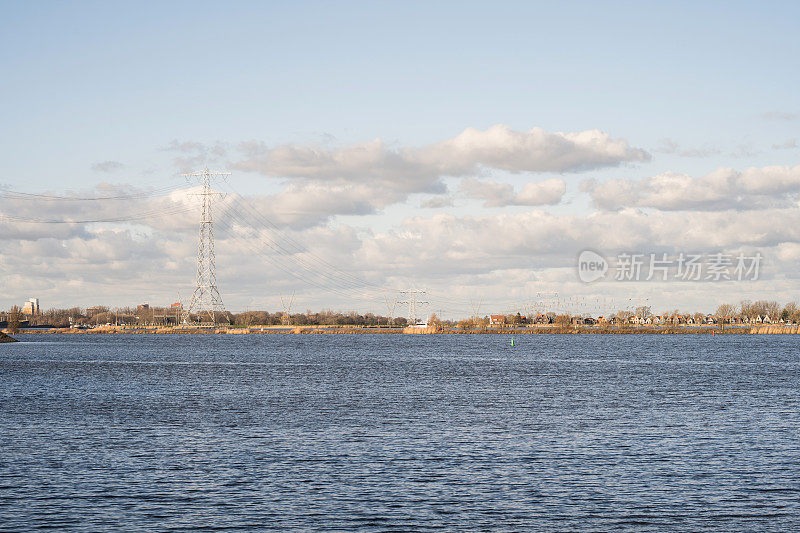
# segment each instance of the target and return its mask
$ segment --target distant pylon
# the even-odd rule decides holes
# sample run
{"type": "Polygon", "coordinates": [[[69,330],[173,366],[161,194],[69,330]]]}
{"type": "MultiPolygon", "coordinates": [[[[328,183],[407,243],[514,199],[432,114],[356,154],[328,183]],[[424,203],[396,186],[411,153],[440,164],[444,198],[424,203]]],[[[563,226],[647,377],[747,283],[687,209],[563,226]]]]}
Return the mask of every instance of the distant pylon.
{"type": "Polygon", "coordinates": [[[384,296],[384,300],[387,308],[388,314],[388,324],[393,326],[394,322],[394,315],[396,307],[398,303],[397,299],[390,300],[387,296],[384,296]]]}
{"type": "Polygon", "coordinates": [[[202,177],[202,192],[197,194],[202,197],[202,211],[199,229],[196,285],[189,304],[184,313],[183,321],[187,322],[191,313],[198,313],[201,317],[201,323],[206,315],[212,324],[216,324],[216,312],[224,312],[225,308],[217,286],[214,246],[212,206],[212,197],[223,195],[211,189],[211,178],[215,176],[227,176],[231,173],[211,172],[207,168],[202,171],[184,174],[186,177],[202,177]]]}
{"type": "Polygon", "coordinates": [[[282,323],[285,325],[289,325],[291,318],[291,309],[294,303],[295,298],[295,294],[293,290],[291,297],[284,298],[283,294],[280,296],[281,302],[284,312],[282,318],[282,323]]]}
{"type": "Polygon", "coordinates": [[[399,292],[403,294],[408,294],[408,301],[397,301],[398,304],[409,304],[409,315],[408,319],[414,326],[419,320],[417,307],[423,305],[427,305],[429,302],[417,300],[416,295],[426,294],[426,290],[410,289],[399,292]]]}
{"type": "Polygon", "coordinates": [[[472,317],[473,321],[477,322],[479,317],[480,308],[482,304],[482,299],[478,300],[477,302],[471,298],[470,299],[470,303],[473,313],[472,317]]]}

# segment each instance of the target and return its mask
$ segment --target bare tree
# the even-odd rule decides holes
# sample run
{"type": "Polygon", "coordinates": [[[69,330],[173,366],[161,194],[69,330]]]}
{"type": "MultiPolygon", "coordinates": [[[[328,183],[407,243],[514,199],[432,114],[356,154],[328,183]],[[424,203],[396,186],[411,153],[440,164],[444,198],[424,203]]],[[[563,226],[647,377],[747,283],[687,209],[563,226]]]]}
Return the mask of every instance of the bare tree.
{"type": "Polygon", "coordinates": [[[756,312],[754,305],[751,301],[747,300],[742,300],[740,304],[740,312],[742,316],[748,319],[752,319],[755,318],[756,312]]]}
{"type": "Polygon", "coordinates": [[[796,302],[788,302],[784,307],[781,313],[781,318],[786,322],[793,323],[797,323],[800,318],[800,308],[799,310],[796,302]]]}
{"type": "Polygon", "coordinates": [[[8,330],[13,334],[18,333],[20,325],[21,319],[21,312],[18,306],[14,305],[11,309],[8,314],[8,330]]]}
{"type": "Polygon", "coordinates": [[[725,321],[729,321],[736,311],[735,307],[730,304],[721,304],[717,309],[715,315],[722,329],[724,329],[724,325],[725,321]]]}
{"type": "Polygon", "coordinates": [[[555,318],[555,323],[561,326],[568,326],[571,324],[572,318],[570,314],[560,314],[562,315],[557,315],[555,318]]]}

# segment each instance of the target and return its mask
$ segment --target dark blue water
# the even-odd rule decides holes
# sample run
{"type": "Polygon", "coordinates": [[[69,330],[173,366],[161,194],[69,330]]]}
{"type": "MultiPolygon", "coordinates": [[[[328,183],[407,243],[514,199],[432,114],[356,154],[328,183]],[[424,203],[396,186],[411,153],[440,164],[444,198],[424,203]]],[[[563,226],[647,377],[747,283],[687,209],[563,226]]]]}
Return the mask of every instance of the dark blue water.
{"type": "Polygon", "coordinates": [[[506,336],[296,335],[203,336],[23,335],[24,344],[0,345],[0,530],[161,530],[215,528],[323,530],[665,530],[799,530],[800,519],[800,336],[517,336],[514,349],[506,336]]]}

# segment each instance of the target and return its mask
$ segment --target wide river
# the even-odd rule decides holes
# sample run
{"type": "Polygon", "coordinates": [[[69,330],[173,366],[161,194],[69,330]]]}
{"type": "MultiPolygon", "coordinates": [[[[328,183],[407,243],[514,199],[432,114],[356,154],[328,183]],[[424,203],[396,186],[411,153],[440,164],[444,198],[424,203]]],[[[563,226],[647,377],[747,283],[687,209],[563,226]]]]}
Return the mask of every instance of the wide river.
{"type": "Polygon", "coordinates": [[[800,336],[784,335],[541,335],[517,336],[514,348],[508,336],[370,335],[35,335],[20,335],[21,344],[0,344],[0,530],[176,530],[201,529],[348,530],[640,530],[800,531],[800,336]]]}

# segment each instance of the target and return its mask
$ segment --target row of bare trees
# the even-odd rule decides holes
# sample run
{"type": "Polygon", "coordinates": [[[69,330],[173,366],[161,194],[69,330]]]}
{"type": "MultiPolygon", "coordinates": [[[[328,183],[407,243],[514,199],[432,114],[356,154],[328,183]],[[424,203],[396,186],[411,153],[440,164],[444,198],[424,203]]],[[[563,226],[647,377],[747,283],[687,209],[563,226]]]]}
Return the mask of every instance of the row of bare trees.
{"type": "MultiPolygon", "coordinates": [[[[111,309],[105,306],[96,306],[85,309],[76,307],[68,309],[48,309],[34,316],[23,315],[19,307],[14,306],[0,321],[5,318],[8,330],[17,331],[22,323],[32,326],[50,326],[60,328],[74,326],[91,326],[107,324],[130,325],[169,325],[179,323],[182,319],[180,310],[166,307],[123,307],[111,309]]],[[[220,312],[216,318],[218,323],[230,323],[234,325],[345,325],[368,326],[394,325],[400,327],[407,325],[407,318],[399,317],[391,318],[370,313],[360,314],[353,312],[338,312],[326,309],[319,312],[296,313],[289,316],[282,312],[250,311],[236,314],[220,312]]],[[[190,318],[197,322],[207,318],[193,314],[190,318]]]]}
{"type": "Polygon", "coordinates": [[[85,309],[77,307],[66,309],[60,309],[54,308],[45,310],[33,316],[22,314],[19,306],[13,306],[4,318],[8,324],[7,328],[12,331],[12,327],[18,329],[23,322],[30,326],[50,326],[60,328],[69,327],[73,325],[82,326],[89,326],[107,324],[131,325],[136,324],[173,324],[180,320],[180,313],[174,309],[157,307],[143,308],[124,307],[112,309],[105,306],[96,306],[85,309]]]}
{"type": "Polygon", "coordinates": [[[304,313],[298,313],[289,315],[279,312],[272,313],[265,311],[249,311],[230,315],[231,321],[234,325],[294,325],[298,326],[315,325],[346,325],[369,326],[386,326],[390,325],[403,326],[407,325],[407,320],[402,317],[391,318],[371,313],[361,314],[354,312],[343,313],[326,309],[319,312],[313,312],[309,310],[304,313]]]}
{"type": "Polygon", "coordinates": [[[772,321],[782,321],[786,323],[800,323],[800,310],[796,302],[790,302],[782,306],[776,301],[760,300],[756,301],[742,300],[739,305],[727,304],[723,304],[719,306],[715,314],[718,319],[730,319],[734,317],[741,317],[751,320],[768,317],[772,321]]]}
{"type": "MultiPolygon", "coordinates": [[[[23,315],[19,307],[14,305],[5,315],[6,327],[12,332],[18,330],[25,319],[29,325],[47,325],[55,327],[68,327],[72,325],[99,325],[108,323],[124,325],[163,324],[175,324],[181,321],[180,310],[159,307],[143,308],[122,307],[113,309],[103,306],[97,306],[86,309],[76,307],[68,309],[48,309],[34,316],[23,315]]],[[[360,314],[354,312],[344,313],[325,309],[318,312],[295,313],[289,316],[282,312],[251,311],[235,314],[226,314],[228,320],[235,325],[311,325],[406,326],[408,321],[402,317],[391,318],[370,313],[360,314]]],[[[751,321],[768,316],[771,322],[800,323],[800,309],[795,301],[782,305],[775,301],[765,300],[750,301],[745,299],[737,305],[721,304],[713,315],[719,323],[731,322],[736,317],[751,321]]],[[[439,320],[434,314],[428,322],[446,325],[455,325],[466,329],[488,327],[490,317],[477,317],[456,322],[439,320]]],[[[612,315],[623,322],[633,317],[644,318],[652,316],[650,307],[641,306],[634,311],[620,311],[612,315]]],[[[707,316],[701,313],[681,313],[677,310],[661,314],[667,321],[680,317],[690,316],[697,322],[707,316]]],[[[505,316],[505,324],[521,326],[530,323],[530,318],[518,314],[505,316]]],[[[568,324],[571,316],[550,314],[552,322],[568,324]]]]}

